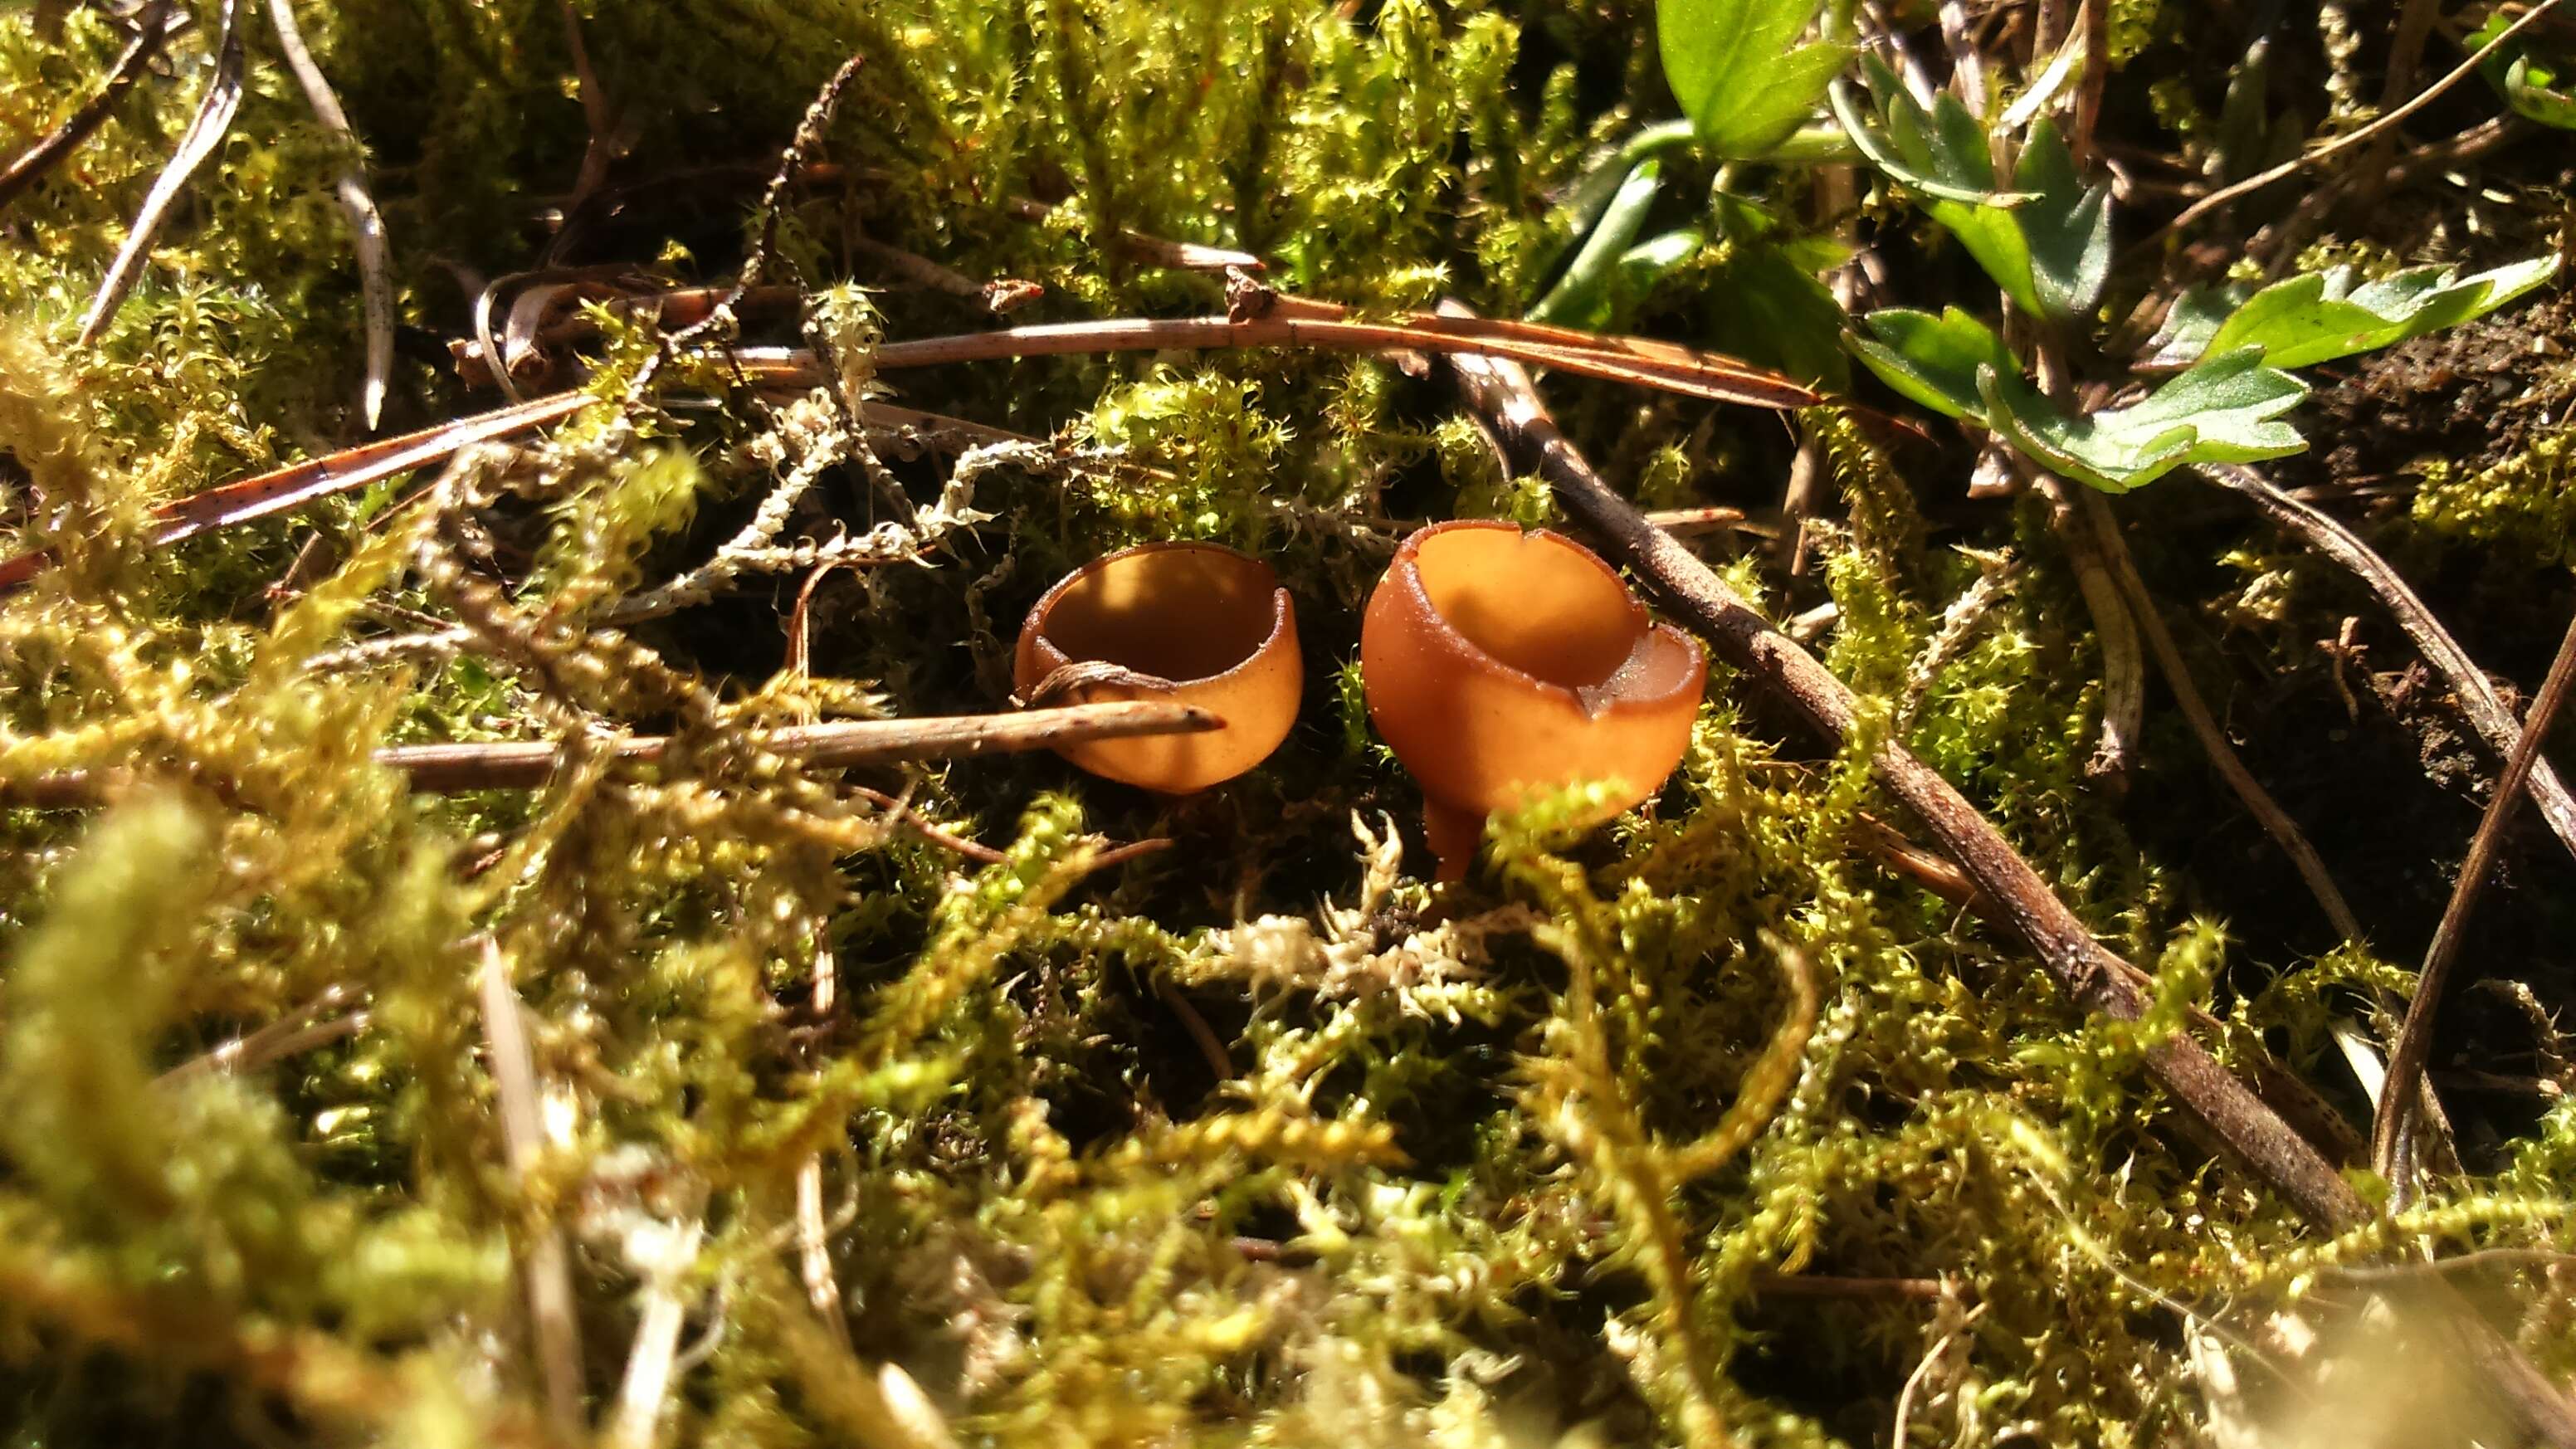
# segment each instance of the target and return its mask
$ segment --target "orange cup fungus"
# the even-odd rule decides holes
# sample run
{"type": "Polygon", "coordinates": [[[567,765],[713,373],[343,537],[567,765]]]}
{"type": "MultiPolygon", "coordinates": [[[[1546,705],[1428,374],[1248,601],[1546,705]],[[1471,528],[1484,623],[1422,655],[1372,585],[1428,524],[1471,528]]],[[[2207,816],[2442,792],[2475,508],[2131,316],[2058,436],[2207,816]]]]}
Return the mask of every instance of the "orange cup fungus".
{"type": "Polygon", "coordinates": [[[1425,792],[1425,827],[1445,880],[1463,878],[1490,812],[1520,803],[1529,792],[1614,777],[1627,785],[1599,819],[1639,803],[1660,788],[1685,751],[1705,682],[1705,656],[1697,641],[1668,624],[1652,623],[1642,603],[1602,559],[1562,535],[1499,521],[1464,520],[1429,526],[1406,538],[1366,608],[1360,645],[1365,698],[1374,726],[1425,792]]]}
{"type": "Polygon", "coordinates": [[[1251,770],[1281,744],[1295,719],[1303,686],[1303,668],[1290,597],[1268,564],[1231,549],[1204,543],[1170,542],[1141,545],[1096,560],[1057,583],[1033,607],[1019,636],[1014,663],[1014,689],[1026,701],[1052,678],[1065,678],[1084,700],[1164,700],[1202,707],[1224,720],[1224,727],[1203,733],[1087,742],[1059,747],[1058,754],[1095,775],[1171,795],[1199,791],[1251,770]],[[1070,664],[1101,667],[1059,676],[1070,664]]]}

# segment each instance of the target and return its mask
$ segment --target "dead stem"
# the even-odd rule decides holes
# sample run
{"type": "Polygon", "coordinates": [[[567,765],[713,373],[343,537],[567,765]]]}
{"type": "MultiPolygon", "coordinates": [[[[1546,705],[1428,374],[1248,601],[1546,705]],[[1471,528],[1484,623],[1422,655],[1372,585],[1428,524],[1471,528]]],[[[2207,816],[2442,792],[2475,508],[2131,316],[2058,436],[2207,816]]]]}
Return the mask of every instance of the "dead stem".
{"type": "Polygon", "coordinates": [[[99,91],[45,136],[29,146],[0,171],[0,211],[77,148],[104,122],[147,69],[152,59],[186,16],[174,12],[172,0],[155,0],[133,21],[136,33],[113,63],[99,91]]]}
{"type": "Polygon", "coordinates": [[[83,318],[76,340],[82,348],[95,344],[138,279],[159,226],[194,172],[220,145],[242,101],[245,60],[244,39],[238,15],[240,0],[221,0],[215,64],[195,114],[164,169],[155,180],[83,318]]]}
{"type": "Polygon", "coordinates": [[[2076,507],[2089,516],[2092,531],[2103,546],[2103,556],[2176,701],[2214,767],[2254,817],[2282,848],[2336,931],[2356,946],[2366,941],[2366,932],[2304,833],[2251,774],[2207,704],[2118,532],[2107,503],[2095,491],[2077,490],[2076,507]]]}
{"type": "Polygon", "coordinates": [[[395,318],[390,252],[383,220],[367,183],[363,147],[327,78],[307,50],[293,13],[293,0],[268,0],[268,8],[281,52],[319,123],[339,137],[349,151],[336,182],[336,192],[351,229],[361,284],[365,363],[361,394],[362,410],[368,432],[378,427],[392,367],[395,318]]]}
{"type": "MultiPolygon", "coordinates": [[[[2137,245],[2140,252],[2160,245],[2168,235],[2182,230],[2221,207],[2334,156],[2371,141],[2410,118],[2477,70],[2484,55],[2474,54],[2404,104],[2388,110],[2373,121],[2277,165],[2211,192],[2192,204],[2137,245]]],[[[2543,0],[2517,18],[2492,42],[2499,46],[2517,36],[2555,9],[2562,0],[2543,0]]]]}
{"type": "MultiPolygon", "coordinates": [[[[1508,363],[1461,357],[1453,363],[1473,403],[1492,418],[1548,482],[1568,517],[1647,581],[1664,604],[1749,677],[1783,694],[1822,734],[1846,740],[1856,724],[1856,700],[1820,662],[1772,627],[1701,561],[1651,525],[1605,483],[1560,434],[1522,372],[1508,363]]],[[[1890,792],[1916,813],[1993,906],[1989,919],[2023,940],[2084,1009],[2131,1021],[2145,1010],[2136,969],[2100,944],[1991,824],[1937,772],[1892,740],[1879,748],[1876,771],[1890,792]]],[[[2177,1034],[2149,1050],[2148,1066],[2188,1109],[2262,1178],[2315,1220],[2346,1227],[2367,1215],[2360,1199],[2319,1151],[2189,1038],[2177,1034]]]]}
{"type": "Polygon", "coordinates": [[[2117,793],[2126,791],[2143,723],[2145,699],[2145,662],[2138,626],[2122,596],[2109,555],[2110,545],[2101,532],[2101,510],[2080,506],[2073,494],[2091,490],[2071,489],[2065,481],[2046,473],[2033,473],[2032,482],[2051,504],[2053,521],[2092,621],[2102,659],[2104,690],[2101,726],[2094,753],[2084,766],[2086,775],[2117,793]]]}
{"type": "MultiPolygon", "coordinates": [[[[603,1439],[608,1449],[652,1449],[674,1372],[679,1336],[690,1307],[683,1283],[698,1258],[704,1235],[704,1188],[693,1189],[679,1219],[657,1224],[648,1248],[649,1260],[638,1265],[646,1277],[638,1323],[621,1380],[613,1417],[603,1439]]],[[[646,1234],[629,1233],[630,1244],[646,1234]]]]}
{"type": "MultiPolygon", "coordinates": [[[[542,1153],[544,1136],[534,1062],[518,998],[498,944],[488,934],[480,939],[479,988],[485,1035],[511,1179],[521,1184],[542,1153]]],[[[549,1420],[561,1442],[576,1443],[582,1436],[580,1339],[570,1275],[568,1246],[558,1224],[534,1225],[526,1248],[526,1291],[549,1420]]]]}
{"type": "Polygon", "coordinates": [[[2433,1028],[2471,910],[2491,873],[2507,826],[2549,730],[2576,679],[2576,622],[2572,620],[2474,837],[2448,903],[2430,945],[2389,1060],[2388,1084],[2373,1125],[2373,1164],[2390,1186],[2394,1206],[2401,1209],[2414,1198],[2413,1152],[2416,1120],[2421,1113],[2421,1075],[2430,1057],[2433,1028]]]}
{"type": "MultiPolygon", "coordinates": [[[[2501,763],[2519,750],[2524,733],[2490,678],[2392,566],[2338,519],[2278,488],[2253,468],[2221,465],[2198,470],[2202,478],[2247,497],[2277,525],[2294,534],[2314,550],[2351,572],[2386,608],[2426,662],[2449,683],[2460,711],[2501,763]]],[[[2576,857],[2576,799],[2546,759],[2534,758],[2527,788],[2555,836],[2576,857]]]]}
{"type": "Polygon", "coordinates": [[[369,1020],[366,1011],[356,1011],[325,1021],[317,1020],[356,997],[354,988],[336,983],[282,1017],[163,1072],[157,1080],[164,1086],[206,1075],[243,1072],[363,1030],[369,1020]]]}

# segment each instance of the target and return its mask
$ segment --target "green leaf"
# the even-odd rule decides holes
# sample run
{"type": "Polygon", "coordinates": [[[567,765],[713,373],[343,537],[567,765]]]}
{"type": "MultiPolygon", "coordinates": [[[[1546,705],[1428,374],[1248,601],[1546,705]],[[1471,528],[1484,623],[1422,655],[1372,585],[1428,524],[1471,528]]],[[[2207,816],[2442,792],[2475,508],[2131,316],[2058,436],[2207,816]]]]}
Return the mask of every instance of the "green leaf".
{"type": "Polygon", "coordinates": [[[1657,0],[1658,41],[1667,83],[1705,145],[1732,159],[1756,159],[1789,138],[1805,122],[1852,54],[1852,46],[1831,41],[1797,44],[1822,7],[1822,0],[1657,0]]]}
{"type": "Polygon", "coordinates": [[[2268,366],[2296,368],[2381,347],[2482,316],[2538,287],[2556,273],[2558,258],[2545,255],[2461,279],[2455,269],[2429,266],[2409,269],[2355,288],[2350,269],[2297,275],[2262,289],[2244,302],[2210,338],[2202,354],[2206,358],[2248,347],[2263,349],[2268,366]]]}
{"type": "Polygon", "coordinates": [[[1831,293],[1789,248],[1760,241],[1737,241],[1728,246],[1725,263],[1707,277],[1708,344],[1716,350],[1767,366],[1834,394],[1849,391],[1850,363],[1840,343],[1847,317],[1831,293]]]}
{"type": "Polygon", "coordinates": [[[1659,162],[1650,159],[1637,165],[1625,179],[1560,279],[1526,315],[1528,320],[1566,325],[1592,325],[1607,308],[1607,289],[1620,257],[1634,242],[1652,206],[1658,184],[1659,162]]]}
{"type": "Polygon", "coordinates": [[[2061,319],[2088,313],[2097,305],[2107,280],[2111,261],[2111,230],[2106,187],[2082,188],[2074,170],[2072,157],[2052,120],[2042,119],[2034,127],[2016,166],[2015,186],[2035,198],[2015,211],[2024,238],[2036,296],[2046,314],[2061,319]]]}
{"type": "Polygon", "coordinates": [[[2179,371],[2208,354],[2211,342],[2225,322],[2252,294],[2255,288],[2244,282],[2225,282],[2191,287],[2177,300],[2148,344],[2140,370],[2179,371]]]}
{"type": "Polygon", "coordinates": [[[1944,93],[1927,109],[1907,93],[1882,61],[1865,56],[1863,68],[1875,114],[1863,113],[1855,88],[1842,84],[1833,91],[1834,108],[1859,149],[1889,178],[1919,194],[1928,213],[1952,234],[2015,304],[2031,314],[2065,320],[2096,306],[2107,281],[2112,249],[2107,189],[2081,186],[2067,148],[2052,121],[2034,124],[2009,191],[1998,190],[1987,130],[1954,96],[1944,93]]]}
{"type": "Polygon", "coordinates": [[[2299,452],[2307,445],[2296,429],[2277,419],[2307,396],[2307,387],[2294,377],[2264,364],[2260,351],[2245,348],[2204,362],[2131,407],[2071,418],[2020,378],[1989,366],[1979,369],[1978,386],[1990,425],[2016,448],[2056,472],[2109,492],[2124,492],[2154,480],[2175,467],[2191,463],[2255,461],[2299,452]]]}
{"type": "Polygon", "coordinates": [[[1844,342],[1869,369],[1895,390],[1937,412],[1983,423],[1987,421],[1979,380],[1982,371],[2019,379],[2022,366],[1998,336],[1974,317],[1952,306],[1939,317],[1914,309],[1887,309],[1869,313],[1863,323],[1877,338],[1847,335],[1844,342]]]}
{"type": "Polygon", "coordinates": [[[2467,43],[2470,50],[2477,55],[2481,74],[2517,114],[2557,129],[2576,129],[2576,98],[2560,87],[2559,68],[2535,56],[2529,42],[2519,39],[2501,46],[2495,44],[2516,18],[2509,8],[2499,6],[2467,43]]]}

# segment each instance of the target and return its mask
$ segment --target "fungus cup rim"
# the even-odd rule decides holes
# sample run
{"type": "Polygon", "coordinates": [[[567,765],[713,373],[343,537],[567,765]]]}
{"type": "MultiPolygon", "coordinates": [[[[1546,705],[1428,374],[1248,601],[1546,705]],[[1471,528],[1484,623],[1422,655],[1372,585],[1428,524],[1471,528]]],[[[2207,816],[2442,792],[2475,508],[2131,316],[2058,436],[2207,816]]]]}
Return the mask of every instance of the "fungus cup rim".
{"type": "Polygon", "coordinates": [[[1108,566],[1136,557],[1158,553],[1187,551],[1211,554],[1251,567],[1257,579],[1270,585],[1270,627],[1228,668],[1209,674],[1168,678],[1174,690],[1216,683],[1243,674],[1265,659],[1294,628],[1293,602],[1277,571],[1264,559],[1226,545],[1196,540],[1157,540],[1134,545],[1092,559],[1059,578],[1032,606],[1021,628],[1039,646],[1067,663],[1083,662],[1057,642],[1049,630],[1050,615],[1066,593],[1091,579],[1108,566]]]}
{"type": "Polygon", "coordinates": [[[1452,519],[1426,525],[1405,537],[1389,565],[1386,582],[1404,590],[1442,640],[1454,647],[1470,664],[1550,697],[1571,700],[1587,719],[1664,707],[1692,688],[1693,679],[1705,680],[1706,652],[1698,639],[1668,622],[1655,619],[1631,584],[1593,550],[1553,529],[1525,527],[1509,520],[1452,519]],[[1541,539],[1580,558],[1599,572],[1617,591],[1622,607],[1641,625],[1626,661],[1597,684],[1574,686],[1543,678],[1500,658],[1457,627],[1439,607],[1422,579],[1421,544],[1440,534],[1460,530],[1488,531],[1513,530],[1522,540],[1541,539]],[[1625,693],[1614,688],[1647,642],[1659,634],[1681,643],[1698,667],[1684,670],[1671,687],[1654,693],[1625,693]]]}

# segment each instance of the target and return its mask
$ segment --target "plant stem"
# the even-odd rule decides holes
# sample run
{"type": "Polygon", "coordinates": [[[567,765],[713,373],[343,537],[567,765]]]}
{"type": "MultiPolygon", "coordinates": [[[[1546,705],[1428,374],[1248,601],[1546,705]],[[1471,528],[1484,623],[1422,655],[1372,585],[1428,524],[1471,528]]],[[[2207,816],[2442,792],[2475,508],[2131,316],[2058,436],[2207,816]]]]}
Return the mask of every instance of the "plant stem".
{"type": "MultiPolygon", "coordinates": [[[[1784,696],[1821,734],[1847,740],[1857,721],[1855,697],[1823,665],[1768,623],[1698,558],[1651,524],[1603,481],[1561,435],[1522,372],[1507,362],[1469,356],[1452,361],[1472,401],[1543,476],[1569,517],[1640,575],[1666,605],[1740,670],[1784,696]]],[[[2144,1014],[2136,969],[2100,944],[1993,826],[1945,779],[1896,741],[1881,745],[1875,765],[1883,784],[1919,818],[1990,903],[1989,919],[2026,942],[2075,1001],[2086,1009],[2128,1021],[2144,1014]]],[[[2189,1038],[2175,1035],[2149,1049],[2148,1066],[2182,1103],[2268,1183],[2317,1221],[2347,1227],[2367,1216],[2360,1198],[2317,1150],[2189,1038]]]]}
{"type": "Polygon", "coordinates": [[[2412,1144],[2414,1121],[2421,1107],[2419,1081],[2430,1054],[2433,1028],[2469,915],[2494,866],[2503,835],[2551,725],[2576,681],[2576,619],[2572,621],[2471,843],[2468,854],[2428,951],[2388,1064],[2387,1084],[2373,1128],[2373,1165],[2390,1184],[2394,1206],[2402,1209],[2413,1197],[2412,1144]]]}

